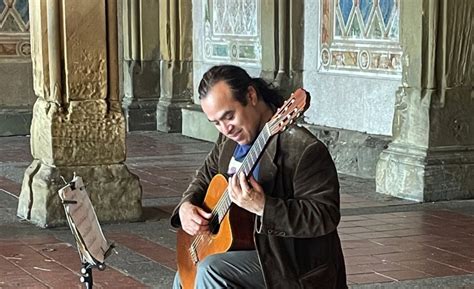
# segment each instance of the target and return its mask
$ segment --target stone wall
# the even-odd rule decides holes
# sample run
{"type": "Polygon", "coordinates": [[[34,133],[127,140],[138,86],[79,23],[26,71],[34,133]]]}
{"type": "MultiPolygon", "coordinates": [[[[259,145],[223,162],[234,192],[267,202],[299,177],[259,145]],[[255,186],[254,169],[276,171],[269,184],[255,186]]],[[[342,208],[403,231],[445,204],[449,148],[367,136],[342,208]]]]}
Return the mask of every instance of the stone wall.
{"type": "Polygon", "coordinates": [[[311,124],[362,132],[370,134],[391,136],[396,91],[401,83],[401,66],[400,62],[401,48],[399,42],[399,7],[396,1],[378,1],[362,2],[357,6],[356,1],[313,0],[305,1],[304,86],[312,95],[311,105],[306,115],[306,121],[311,124]]]}
{"type": "Polygon", "coordinates": [[[381,152],[385,149],[391,141],[391,137],[380,135],[373,135],[356,131],[331,128],[306,124],[305,126],[327,146],[336,165],[338,172],[365,178],[375,178],[376,172],[376,165],[381,152]]]}

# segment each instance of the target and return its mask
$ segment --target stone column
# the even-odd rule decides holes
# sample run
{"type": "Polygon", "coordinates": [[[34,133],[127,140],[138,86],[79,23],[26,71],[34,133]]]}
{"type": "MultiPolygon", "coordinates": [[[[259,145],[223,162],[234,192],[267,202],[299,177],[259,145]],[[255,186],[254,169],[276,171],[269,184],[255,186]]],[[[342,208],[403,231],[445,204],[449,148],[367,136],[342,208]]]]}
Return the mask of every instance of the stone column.
{"type": "Polygon", "coordinates": [[[123,104],[127,125],[127,131],[142,130],[156,130],[156,110],[160,92],[160,65],[159,42],[159,5],[158,1],[127,0],[122,2],[122,23],[123,25],[122,34],[124,53],[123,62],[124,92],[123,104]]]}
{"type": "Polygon", "coordinates": [[[30,22],[32,27],[31,36],[34,83],[34,89],[38,98],[34,106],[31,130],[31,149],[34,160],[25,173],[17,212],[18,216],[43,227],[55,226],[65,222],[63,209],[57,192],[64,184],[60,177],[70,180],[74,173],[83,177],[90,197],[100,221],[129,221],[138,220],[141,215],[141,188],[138,178],[129,171],[125,164],[125,122],[119,98],[119,82],[117,38],[117,12],[116,1],[32,0],[30,4],[30,22]]]}
{"type": "Polygon", "coordinates": [[[474,2],[470,0],[451,1],[447,0],[424,0],[422,1],[401,1],[401,21],[400,34],[403,50],[403,78],[402,85],[396,95],[395,113],[393,125],[393,141],[381,155],[377,165],[376,182],[378,192],[404,198],[420,201],[431,201],[474,198],[474,135],[471,130],[474,123],[474,101],[473,42],[473,32],[474,2]]]}
{"type": "Polygon", "coordinates": [[[262,23],[261,27],[262,41],[262,77],[272,82],[288,94],[297,87],[302,86],[302,81],[304,41],[304,1],[276,0],[262,0],[262,23]]]}
{"type": "Polygon", "coordinates": [[[161,93],[157,109],[157,130],[167,132],[181,132],[182,126],[182,114],[181,109],[192,102],[192,40],[192,0],[186,0],[178,1],[172,0],[160,0],[160,14],[159,18],[160,24],[160,50],[161,58],[160,73],[161,77],[160,82],[161,93]]]}

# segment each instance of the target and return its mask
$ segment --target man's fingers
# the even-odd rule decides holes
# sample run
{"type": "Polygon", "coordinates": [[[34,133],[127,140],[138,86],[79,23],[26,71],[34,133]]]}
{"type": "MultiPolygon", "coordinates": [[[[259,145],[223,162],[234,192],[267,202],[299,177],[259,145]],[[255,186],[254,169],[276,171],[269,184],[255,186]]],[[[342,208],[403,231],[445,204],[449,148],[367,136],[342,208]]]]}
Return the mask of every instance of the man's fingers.
{"type": "Polygon", "coordinates": [[[207,225],[208,223],[209,222],[205,219],[199,218],[194,218],[192,219],[191,219],[194,223],[200,226],[207,225]]]}
{"type": "Polygon", "coordinates": [[[235,183],[235,178],[233,177],[229,177],[228,180],[229,185],[228,188],[229,195],[232,201],[234,202],[236,197],[235,190],[236,190],[235,183]]]}
{"type": "Polygon", "coordinates": [[[253,176],[252,175],[249,179],[249,182],[252,188],[256,188],[254,189],[259,190],[261,187],[259,183],[257,182],[253,176]]]}
{"type": "Polygon", "coordinates": [[[183,226],[183,230],[190,235],[194,236],[195,235],[200,233],[204,233],[209,232],[209,228],[207,225],[203,226],[201,226],[195,223],[191,223],[186,226],[183,226]]]}
{"type": "Polygon", "coordinates": [[[212,216],[212,213],[209,213],[202,209],[198,207],[196,207],[197,213],[203,218],[207,220],[212,216]]]}
{"type": "Polygon", "coordinates": [[[249,192],[251,188],[244,173],[242,171],[241,174],[239,176],[239,180],[241,189],[244,194],[248,193],[249,192]]]}
{"type": "Polygon", "coordinates": [[[234,192],[234,196],[238,191],[239,189],[240,191],[239,180],[239,179],[237,175],[235,175],[230,178],[231,182],[232,190],[234,192]]]}

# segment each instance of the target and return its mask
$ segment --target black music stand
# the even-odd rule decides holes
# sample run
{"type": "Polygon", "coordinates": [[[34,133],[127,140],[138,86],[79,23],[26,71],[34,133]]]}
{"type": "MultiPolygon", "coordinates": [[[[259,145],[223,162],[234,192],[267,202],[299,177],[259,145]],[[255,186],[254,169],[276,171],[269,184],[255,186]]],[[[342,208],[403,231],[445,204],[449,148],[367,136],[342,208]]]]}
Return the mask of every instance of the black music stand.
{"type": "Polygon", "coordinates": [[[104,236],[93,207],[85,188],[82,178],[74,174],[73,179],[68,183],[63,179],[66,185],[58,191],[58,193],[62,201],[68,223],[76,242],[82,265],[80,272],[81,274],[80,280],[85,286],[88,289],[93,287],[92,268],[98,268],[100,271],[105,270],[105,258],[109,256],[115,246],[107,242],[104,236]]]}

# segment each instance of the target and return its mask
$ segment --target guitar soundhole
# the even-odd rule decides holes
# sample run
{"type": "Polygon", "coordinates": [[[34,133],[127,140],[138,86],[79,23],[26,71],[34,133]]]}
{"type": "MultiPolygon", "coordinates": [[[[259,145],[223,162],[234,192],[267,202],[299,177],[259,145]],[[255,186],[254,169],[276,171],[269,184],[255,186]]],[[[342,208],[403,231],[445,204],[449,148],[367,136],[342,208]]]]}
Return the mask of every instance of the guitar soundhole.
{"type": "Polygon", "coordinates": [[[214,235],[218,233],[220,228],[220,225],[218,219],[220,218],[213,218],[209,224],[209,226],[211,234],[215,234],[214,235]]]}

